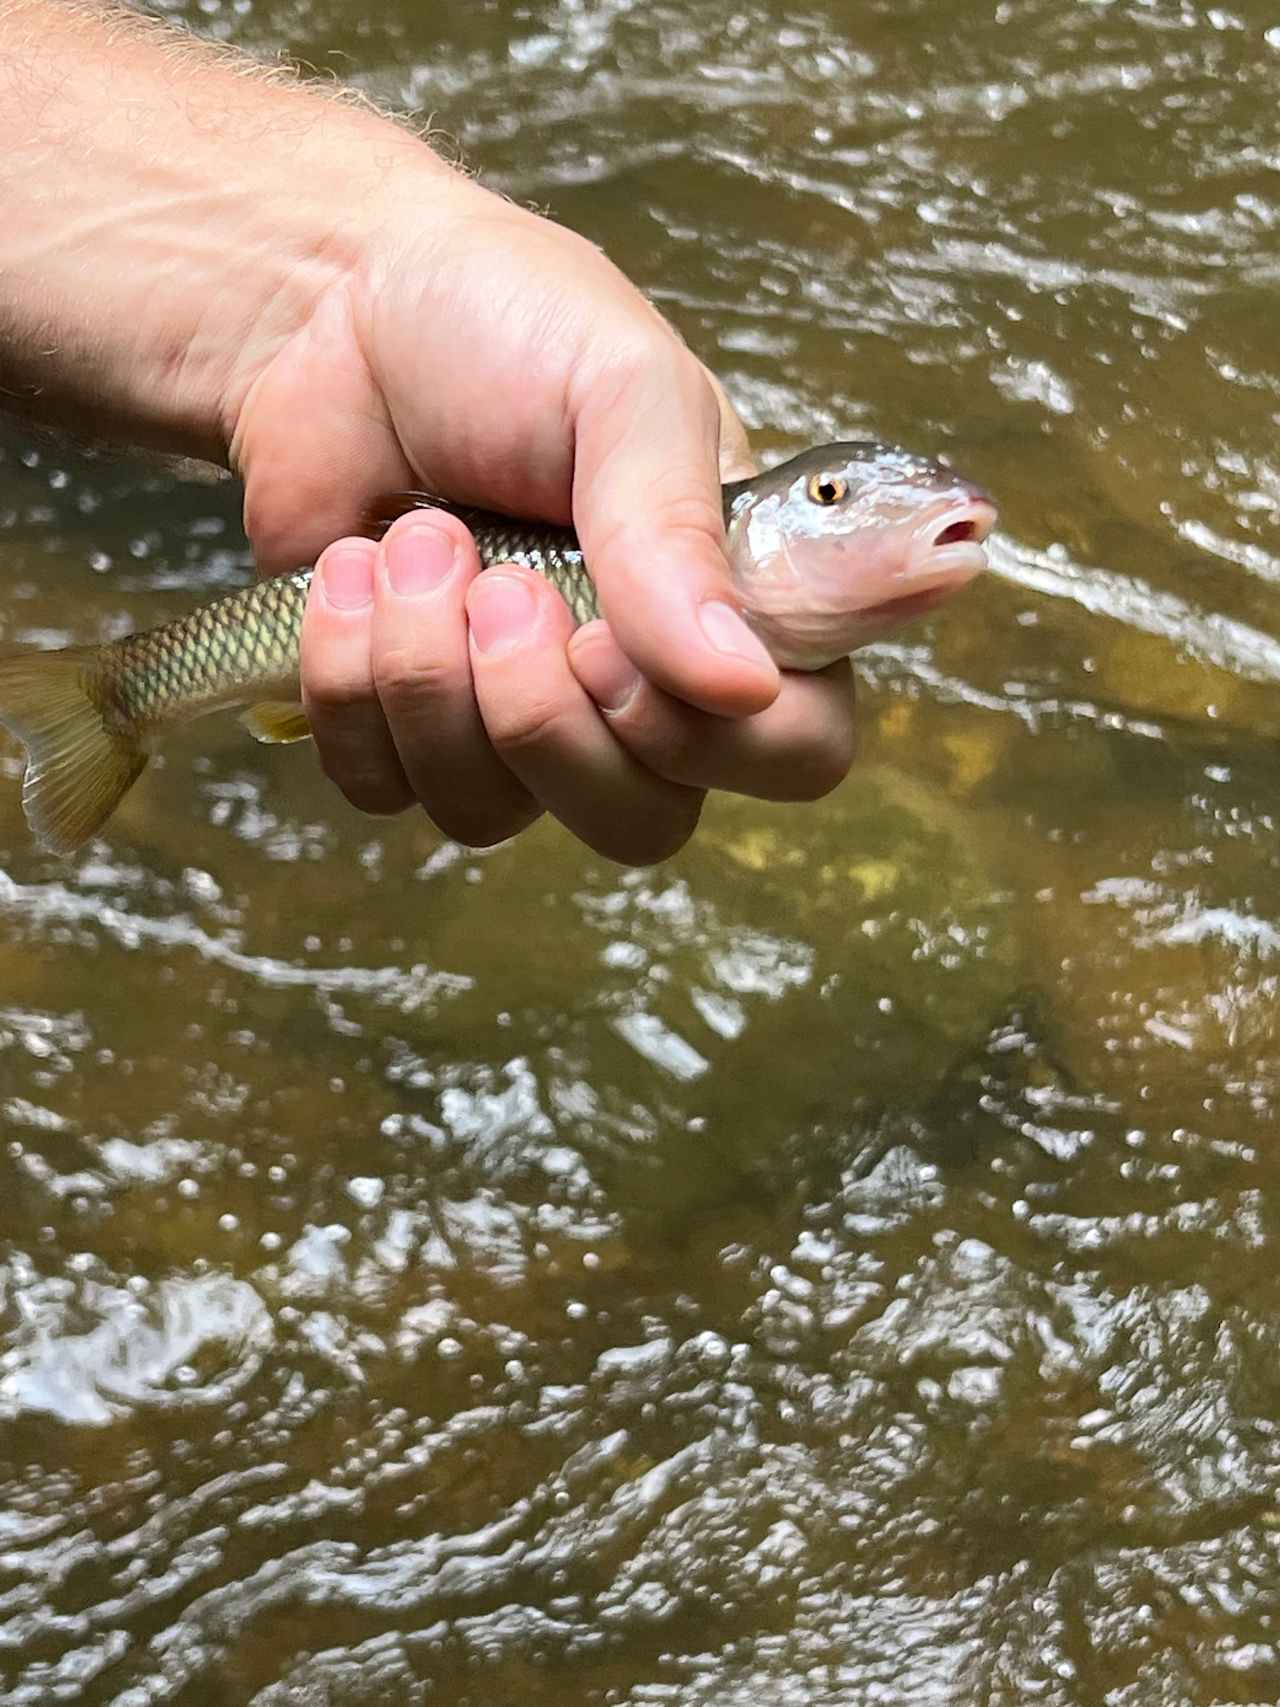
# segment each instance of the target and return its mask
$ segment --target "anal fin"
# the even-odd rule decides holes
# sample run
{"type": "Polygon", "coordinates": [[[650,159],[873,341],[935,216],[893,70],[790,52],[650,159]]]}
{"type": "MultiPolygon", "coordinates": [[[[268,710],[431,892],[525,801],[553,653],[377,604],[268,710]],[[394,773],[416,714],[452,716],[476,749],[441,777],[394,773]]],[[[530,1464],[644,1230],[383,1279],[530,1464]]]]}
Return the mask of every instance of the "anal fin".
{"type": "Polygon", "coordinates": [[[285,701],[270,701],[252,705],[241,712],[239,720],[258,741],[270,744],[284,744],[309,739],[312,733],[304,711],[300,703],[285,701]]]}

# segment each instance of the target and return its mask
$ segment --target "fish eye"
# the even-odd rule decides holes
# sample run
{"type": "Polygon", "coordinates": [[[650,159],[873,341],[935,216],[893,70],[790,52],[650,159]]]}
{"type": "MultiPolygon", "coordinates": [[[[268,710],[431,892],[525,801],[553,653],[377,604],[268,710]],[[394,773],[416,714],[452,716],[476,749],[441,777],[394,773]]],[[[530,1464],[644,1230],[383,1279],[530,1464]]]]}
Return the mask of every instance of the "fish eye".
{"type": "Polygon", "coordinates": [[[811,477],[808,483],[808,495],[813,502],[824,507],[829,507],[838,503],[844,498],[848,490],[847,483],[842,477],[829,473],[820,473],[811,477]]]}

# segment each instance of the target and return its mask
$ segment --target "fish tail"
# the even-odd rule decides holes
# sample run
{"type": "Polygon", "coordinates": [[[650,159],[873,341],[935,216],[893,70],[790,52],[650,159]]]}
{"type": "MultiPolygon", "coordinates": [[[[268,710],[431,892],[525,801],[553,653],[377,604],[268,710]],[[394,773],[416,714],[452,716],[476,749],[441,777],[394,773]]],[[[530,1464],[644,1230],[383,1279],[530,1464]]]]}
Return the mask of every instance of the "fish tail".
{"type": "Polygon", "coordinates": [[[30,829],[44,850],[62,855],[71,854],[100,828],[146,765],[148,756],[137,734],[122,724],[104,687],[100,648],[78,647],[0,659],[0,722],[25,745],[27,756],[22,805],[30,829]]]}

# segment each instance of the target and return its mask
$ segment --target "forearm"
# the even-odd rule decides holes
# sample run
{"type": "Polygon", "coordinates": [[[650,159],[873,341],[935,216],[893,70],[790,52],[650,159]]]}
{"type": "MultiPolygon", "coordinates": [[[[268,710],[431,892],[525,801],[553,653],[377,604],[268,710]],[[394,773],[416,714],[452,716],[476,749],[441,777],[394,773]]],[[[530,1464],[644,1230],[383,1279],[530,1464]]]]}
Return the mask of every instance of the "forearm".
{"type": "Polygon", "coordinates": [[[369,228],[407,180],[416,187],[455,176],[418,139],[368,109],[119,9],[62,0],[0,0],[0,407],[92,437],[110,437],[225,460],[245,392],[262,366],[305,322],[321,299],[359,265],[369,228]]]}

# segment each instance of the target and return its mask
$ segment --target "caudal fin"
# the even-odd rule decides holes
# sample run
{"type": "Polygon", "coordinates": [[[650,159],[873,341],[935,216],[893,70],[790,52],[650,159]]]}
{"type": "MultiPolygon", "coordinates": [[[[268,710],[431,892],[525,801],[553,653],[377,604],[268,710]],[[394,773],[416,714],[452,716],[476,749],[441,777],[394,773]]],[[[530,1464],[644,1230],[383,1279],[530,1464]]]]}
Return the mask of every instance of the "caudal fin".
{"type": "Polygon", "coordinates": [[[104,823],[145,766],[148,756],[134,735],[110,726],[98,687],[97,652],[91,648],[69,648],[0,660],[0,721],[26,746],[27,760],[22,799],[27,822],[43,849],[62,855],[71,854],[104,823]]]}

